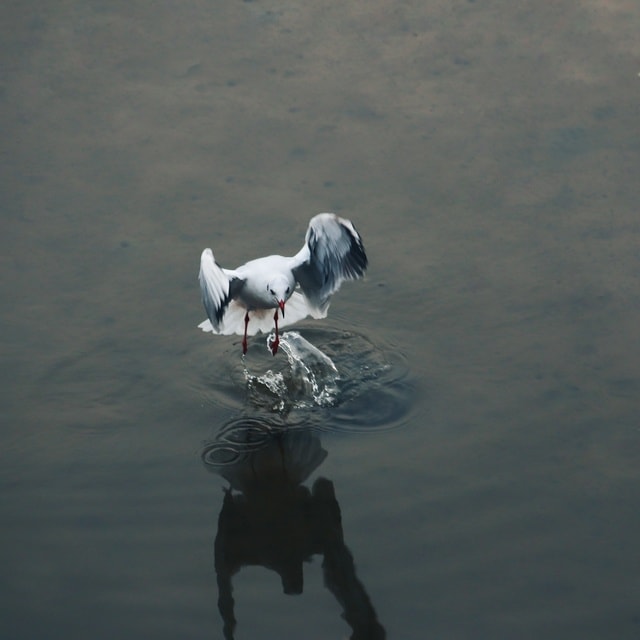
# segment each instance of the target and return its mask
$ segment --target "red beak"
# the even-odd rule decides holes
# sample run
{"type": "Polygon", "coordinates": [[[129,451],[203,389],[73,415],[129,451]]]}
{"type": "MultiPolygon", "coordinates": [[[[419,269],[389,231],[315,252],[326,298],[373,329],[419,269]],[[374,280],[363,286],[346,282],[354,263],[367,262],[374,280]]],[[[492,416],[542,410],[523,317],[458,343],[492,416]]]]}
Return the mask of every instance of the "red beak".
{"type": "Polygon", "coordinates": [[[285,302],[284,300],[280,300],[279,302],[278,300],[278,305],[281,311],[283,319],[285,316],[285,302]]]}

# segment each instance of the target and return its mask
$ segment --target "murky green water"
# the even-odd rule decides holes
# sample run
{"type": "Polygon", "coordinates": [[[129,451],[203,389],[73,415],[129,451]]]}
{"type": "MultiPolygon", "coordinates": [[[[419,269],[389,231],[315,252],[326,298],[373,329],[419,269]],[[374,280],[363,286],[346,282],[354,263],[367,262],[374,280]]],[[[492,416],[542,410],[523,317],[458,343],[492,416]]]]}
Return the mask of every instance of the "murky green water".
{"type": "MultiPolygon", "coordinates": [[[[639,535],[640,254],[638,105],[640,101],[638,8],[634,0],[570,2],[315,2],[59,2],[4,3],[1,13],[0,123],[1,409],[1,638],[223,638],[223,629],[239,638],[636,638],[640,632],[639,535]],[[367,280],[346,284],[334,299],[327,321],[302,323],[294,329],[329,352],[343,375],[341,403],[272,415],[268,403],[244,387],[239,339],[206,335],[195,328],[204,317],[196,279],[200,251],[210,245],[225,267],[268,253],[292,254],[300,248],[309,217],[330,210],[355,221],[371,259],[367,280]],[[232,458],[211,458],[212,446],[231,437],[232,458]]],[[[258,336],[247,357],[266,358],[258,336]]]]}

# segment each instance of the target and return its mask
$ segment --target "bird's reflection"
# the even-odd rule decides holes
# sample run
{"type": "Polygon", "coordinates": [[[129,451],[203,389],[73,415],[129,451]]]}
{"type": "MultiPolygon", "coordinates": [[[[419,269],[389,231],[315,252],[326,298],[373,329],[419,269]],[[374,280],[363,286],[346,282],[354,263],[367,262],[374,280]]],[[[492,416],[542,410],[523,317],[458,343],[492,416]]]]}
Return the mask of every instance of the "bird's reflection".
{"type": "Polygon", "coordinates": [[[352,554],[344,543],[340,509],[332,481],[319,476],[310,488],[302,484],[322,463],[327,455],[316,434],[301,428],[285,428],[255,419],[236,421],[225,428],[214,442],[209,443],[203,452],[203,460],[209,469],[224,477],[231,485],[226,491],[218,522],[218,530],[215,542],[215,566],[219,592],[218,605],[223,621],[224,637],[228,640],[234,637],[235,625],[232,577],[243,567],[249,565],[263,566],[280,574],[284,594],[300,594],[303,590],[303,563],[318,553],[323,557],[322,567],[325,585],[332,593],[343,609],[343,616],[352,629],[351,638],[360,640],[385,638],[385,630],[377,620],[376,613],[362,584],[357,577],[352,554]]]}

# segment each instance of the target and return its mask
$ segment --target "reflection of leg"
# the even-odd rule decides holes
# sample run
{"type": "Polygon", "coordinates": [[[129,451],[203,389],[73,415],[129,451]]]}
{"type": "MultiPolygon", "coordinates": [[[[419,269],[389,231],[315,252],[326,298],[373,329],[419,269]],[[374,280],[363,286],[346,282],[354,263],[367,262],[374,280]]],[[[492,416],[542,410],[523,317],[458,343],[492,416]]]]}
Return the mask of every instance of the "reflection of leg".
{"type": "Polygon", "coordinates": [[[333,483],[320,477],[314,484],[313,493],[316,506],[320,506],[322,512],[324,561],[322,566],[326,585],[336,598],[344,610],[344,618],[353,630],[351,640],[383,640],[386,636],[385,630],[378,621],[375,610],[362,584],[357,578],[353,557],[343,540],[340,509],[334,494],[333,483]]]}

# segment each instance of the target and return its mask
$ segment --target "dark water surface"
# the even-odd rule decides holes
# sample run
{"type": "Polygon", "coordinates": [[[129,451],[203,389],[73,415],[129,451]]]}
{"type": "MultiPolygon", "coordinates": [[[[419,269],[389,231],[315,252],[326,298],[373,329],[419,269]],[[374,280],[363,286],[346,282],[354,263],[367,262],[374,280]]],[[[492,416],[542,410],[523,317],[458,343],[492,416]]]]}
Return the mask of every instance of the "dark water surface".
{"type": "Polygon", "coordinates": [[[366,2],[334,1],[4,2],[0,9],[1,351],[0,635],[3,639],[78,638],[224,638],[257,638],[548,638],[640,638],[640,352],[639,7],[636,0],[366,2]],[[204,319],[196,278],[200,251],[208,245],[228,268],[260,255],[298,251],[310,216],[330,210],[353,220],[363,236],[371,264],[366,280],[342,287],[326,321],[301,323],[294,329],[331,355],[342,377],[336,404],[279,406],[267,387],[247,388],[244,371],[267,366],[264,337],[256,337],[243,365],[238,339],[205,335],[195,327],[204,319]]]}

